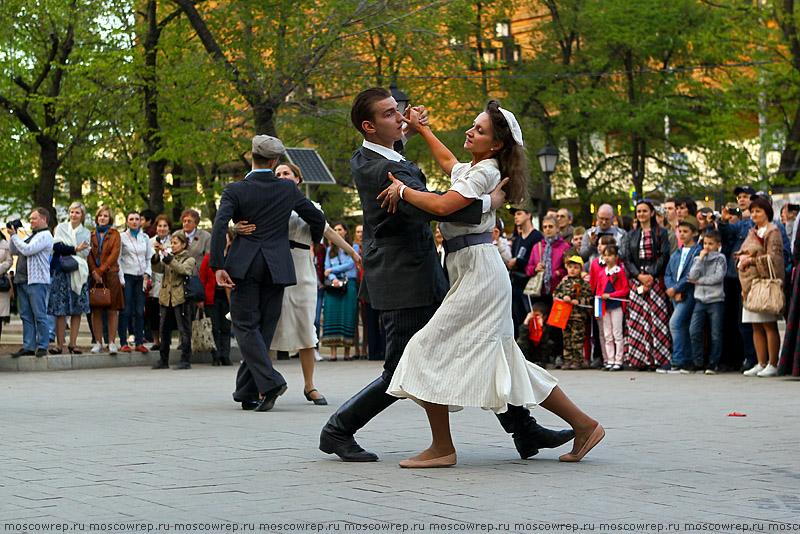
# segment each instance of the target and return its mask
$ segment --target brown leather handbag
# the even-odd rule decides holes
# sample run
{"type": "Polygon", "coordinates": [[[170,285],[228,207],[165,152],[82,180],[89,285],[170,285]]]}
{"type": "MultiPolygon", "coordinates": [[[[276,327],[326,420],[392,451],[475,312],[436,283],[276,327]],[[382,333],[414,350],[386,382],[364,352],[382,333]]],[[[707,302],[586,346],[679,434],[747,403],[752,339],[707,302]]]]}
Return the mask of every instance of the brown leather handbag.
{"type": "Polygon", "coordinates": [[[109,289],[103,284],[97,284],[89,289],[90,308],[109,308],[111,305],[111,294],[109,289]]]}

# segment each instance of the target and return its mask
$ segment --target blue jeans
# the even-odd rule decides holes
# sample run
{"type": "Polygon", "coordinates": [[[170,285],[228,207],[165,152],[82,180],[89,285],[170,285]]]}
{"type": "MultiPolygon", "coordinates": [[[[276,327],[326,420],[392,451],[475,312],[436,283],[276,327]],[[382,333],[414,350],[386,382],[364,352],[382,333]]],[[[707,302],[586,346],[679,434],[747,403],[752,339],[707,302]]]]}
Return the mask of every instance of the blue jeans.
{"type": "Polygon", "coordinates": [[[695,301],[693,293],[684,293],[684,300],[677,302],[673,299],[674,311],[669,323],[670,330],[673,342],[673,347],[672,364],[679,366],[685,365],[692,362],[690,330],[690,324],[695,301]]]}
{"type": "Polygon", "coordinates": [[[125,306],[121,313],[118,330],[121,345],[127,345],[127,341],[129,333],[134,335],[135,341],[134,346],[143,345],[145,301],[145,293],[143,290],[143,276],[136,276],[125,274],[125,285],[123,291],[125,306]]]}
{"type": "Polygon", "coordinates": [[[723,301],[708,303],[696,301],[691,319],[690,327],[690,331],[693,359],[696,366],[702,366],[704,362],[703,345],[703,332],[707,316],[710,320],[711,340],[711,348],[709,356],[709,365],[717,365],[720,361],[722,350],[724,305],[723,301]]]}
{"type": "Polygon", "coordinates": [[[23,350],[47,349],[49,345],[49,334],[47,308],[49,284],[38,283],[30,284],[25,283],[14,286],[17,292],[20,317],[23,325],[23,350]]]}

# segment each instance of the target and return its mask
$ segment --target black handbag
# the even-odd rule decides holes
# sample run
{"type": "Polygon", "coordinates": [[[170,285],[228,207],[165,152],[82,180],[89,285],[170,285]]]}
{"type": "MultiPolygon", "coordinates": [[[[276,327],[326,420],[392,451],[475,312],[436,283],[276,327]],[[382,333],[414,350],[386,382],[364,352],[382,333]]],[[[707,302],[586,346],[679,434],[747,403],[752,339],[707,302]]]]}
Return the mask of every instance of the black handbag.
{"type": "Polygon", "coordinates": [[[11,288],[11,282],[8,276],[7,275],[4,275],[0,276],[0,292],[9,292],[11,288]]]}
{"type": "Polygon", "coordinates": [[[62,270],[66,273],[71,273],[75,271],[79,268],[77,260],[73,256],[69,255],[70,256],[59,256],[59,259],[62,270]]]}
{"type": "Polygon", "coordinates": [[[347,293],[347,287],[348,279],[345,275],[344,279],[340,278],[341,285],[337,287],[333,285],[333,280],[326,278],[323,283],[324,287],[324,291],[333,294],[342,295],[347,293]]]}
{"type": "Polygon", "coordinates": [[[205,288],[199,276],[195,275],[189,275],[191,276],[186,276],[184,282],[185,298],[187,302],[204,302],[206,298],[205,288]]]}

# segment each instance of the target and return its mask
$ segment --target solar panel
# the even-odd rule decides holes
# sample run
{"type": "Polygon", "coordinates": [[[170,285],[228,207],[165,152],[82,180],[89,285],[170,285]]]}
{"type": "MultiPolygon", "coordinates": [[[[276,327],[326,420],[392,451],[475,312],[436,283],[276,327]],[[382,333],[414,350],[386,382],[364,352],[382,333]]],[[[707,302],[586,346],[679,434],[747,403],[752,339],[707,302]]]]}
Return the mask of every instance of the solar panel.
{"type": "Polygon", "coordinates": [[[303,184],[336,184],[335,179],[315,149],[305,148],[286,148],[286,158],[293,164],[300,168],[303,178],[303,184]]]}

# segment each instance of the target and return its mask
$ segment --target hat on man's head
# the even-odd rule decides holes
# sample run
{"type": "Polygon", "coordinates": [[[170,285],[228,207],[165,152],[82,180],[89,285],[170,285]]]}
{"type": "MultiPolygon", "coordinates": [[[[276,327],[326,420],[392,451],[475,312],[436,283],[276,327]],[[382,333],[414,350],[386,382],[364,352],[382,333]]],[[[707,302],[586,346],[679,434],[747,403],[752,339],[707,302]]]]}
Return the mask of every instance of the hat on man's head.
{"type": "Polygon", "coordinates": [[[280,139],[266,135],[257,135],[252,140],[252,153],[267,159],[272,159],[280,156],[286,153],[286,149],[280,139]]]}
{"type": "Polygon", "coordinates": [[[522,211],[528,214],[532,214],[532,210],[529,206],[525,205],[520,205],[522,206],[511,207],[510,206],[509,211],[512,215],[518,211],[522,211]]]}
{"type": "Polygon", "coordinates": [[[582,267],[584,264],[584,262],[580,255],[574,255],[565,260],[565,264],[569,263],[573,263],[578,264],[582,267]]]}
{"type": "Polygon", "coordinates": [[[739,193],[746,193],[749,195],[757,194],[756,193],[755,189],[750,186],[737,186],[734,190],[734,195],[738,197],[739,193]]]}
{"type": "Polygon", "coordinates": [[[678,224],[678,226],[683,226],[681,225],[690,226],[696,233],[699,229],[699,223],[697,217],[690,215],[686,215],[678,224]]]}

